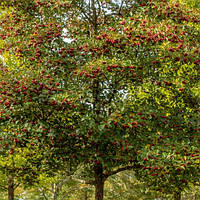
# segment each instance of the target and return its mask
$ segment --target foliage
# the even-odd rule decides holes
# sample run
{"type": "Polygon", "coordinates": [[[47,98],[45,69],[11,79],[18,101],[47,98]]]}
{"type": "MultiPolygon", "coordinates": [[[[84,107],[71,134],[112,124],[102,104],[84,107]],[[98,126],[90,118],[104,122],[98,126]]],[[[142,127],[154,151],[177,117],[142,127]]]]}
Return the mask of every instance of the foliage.
{"type": "Polygon", "coordinates": [[[99,2],[98,7],[94,0],[90,4],[84,1],[47,1],[43,0],[27,1],[19,1],[13,0],[8,2],[3,0],[2,9],[7,9],[7,13],[1,16],[2,20],[0,33],[2,47],[0,52],[5,58],[1,68],[1,85],[0,89],[1,113],[1,135],[2,145],[11,152],[18,148],[32,147],[36,151],[39,147],[45,156],[45,166],[64,167],[66,162],[73,166],[82,163],[92,178],[87,182],[96,186],[96,199],[102,199],[104,182],[110,176],[127,169],[134,169],[138,178],[147,180],[154,189],[169,193],[181,191],[188,186],[189,182],[194,184],[199,182],[199,135],[198,118],[199,86],[197,82],[199,78],[199,26],[199,10],[189,9],[182,4],[165,1],[146,1],[138,0],[130,4],[118,6],[113,2],[99,2]],[[106,8],[102,5],[110,6],[114,11],[111,16],[105,13],[106,8]],[[65,42],[64,37],[68,37],[72,42],[65,42]]]}

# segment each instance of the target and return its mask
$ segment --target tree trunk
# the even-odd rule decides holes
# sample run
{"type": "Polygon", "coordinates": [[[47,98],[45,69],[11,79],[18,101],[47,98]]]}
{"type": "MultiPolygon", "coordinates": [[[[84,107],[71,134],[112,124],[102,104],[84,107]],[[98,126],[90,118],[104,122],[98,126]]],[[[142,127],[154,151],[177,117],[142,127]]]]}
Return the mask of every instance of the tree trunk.
{"type": "Polygon", "coordinates": [[[95,200],[103,200],[104,194],[104,183],[105,181],[103,177],[103,172],[102,167],[100,164],[99,166],[95,166],[94,170],[95,172],[95,200]]]}
{"type": "Polygon", "coordinates": [[[85,190],[85,196],[84,200],[88,200],[87,190],[86,192],[85,190]]]}
{"type": "Polygon", "coordinates": [[[91,3],[92,15],[91,30],[91,36],[93,36],[97,34],[97,13],[95,5],[95,0],[92,0],[91,3]]]}
{"type": "Polygon", "coordinates": [[[102,180],[103,181],[98,180],[100,181],[96,182],[95,189],[95,200],[103,200],[104,192],[104,181],[102,180]]]}
{"type": "Polygon", "coordinates": [[[14,180],[13,176],[9,175],[8,178],[8,200],[14,200],[14,180]]]}
{"type": "Polygon", "coordinates": [[[58,192],[58,188],[56,184],[54,182],[51,187],[52,187],[53,200],[57,200],[58,192]]]}
{"type": "Polygon", "coordinates": [[[179,191],[177,192],[175,192],[174,195],[174,200],[181,200],[181,192],[179,191]]]}

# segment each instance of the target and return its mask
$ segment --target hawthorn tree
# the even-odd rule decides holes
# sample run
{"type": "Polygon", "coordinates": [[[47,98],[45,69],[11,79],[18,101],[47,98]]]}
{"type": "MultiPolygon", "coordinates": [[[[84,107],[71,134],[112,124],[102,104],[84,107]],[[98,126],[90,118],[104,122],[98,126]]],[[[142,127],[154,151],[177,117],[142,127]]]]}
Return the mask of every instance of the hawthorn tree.
{"type": "Polygon", "coordinates": [[[27,187],[27,185],[31,185],[36,182],[37,182],[37,178],[41,172],[41,171],[37,166],[41,159],[40,160],[41,155],[37,154],[38,153],[32,151],[31,148],[19,148],[11,149],[9,152],[4,146],[4,150],[1,149],[0,158],[0,171],[2,175],[1,184],[1,188],[5,191],[7,192],[9,200],[14,200],[15,194],[16,189],[20,187],[27,187]]]}
{"type": "MultiPolygon", "coordinates": [[[[172,145],[172,153],[182,151],[190,146],[189,159],[193,161],[191,166],[184,165],[185,171],[191,175],[190,179],[196,181],[199,173],[199,142],[197,117],[198,111],[194,104],[198,103],[195,93],[197,86],[199,62],[199,29],[193,24],[199,22],[199,12],[194,10],[188,10],[176,3],[170,3],[166,0],[160,1],[121,1],[121,3],[101,1],[47,1],[43,0],[29,1],[3,1],[2,7],[8,11],[2,17],[0,37],[3,39],[1,53],[3,57],[9,52],[9,59],[3,63],[1,73],[3,77],[0,88],[1,94],[1,129],[3,130],[9,126],[9,131],[2,139],[8,147],[25,146],[29,144],[36,148],[48,147],[44,154],[49,156],[47,164],[51,164],[58,168],[61,163],[68,162],[72,164],[84,163],[92,178],[87,182],[95,186],[95,200],[103,200],[104,182],[110,176],[124,170],[133,169],[142,177],[146,172],[140,173],[141,169],[150,169],[150,173],[167,183],[168,177],[153,172],[151,165],[163,165],[177,167],[181,167],[185,158],[181,155],[162,161],[171,149],[162,150],[163,146],[168,146],[172,145]],[[65,36],[72,41],[68,43],[64,40],[65,36]],[[14,61],[13,57],[18,57],[18,63],[14,61]],[[143,91],[144,99],[139,95],[143,91]],[[166,97],[168,101],[162,100],[166,97]],[[10,141],[10,146],[6,141],[10,141]]],[[[186,187],[185,174],[172,170],[172,177],[177,177],[186,187]]]]}

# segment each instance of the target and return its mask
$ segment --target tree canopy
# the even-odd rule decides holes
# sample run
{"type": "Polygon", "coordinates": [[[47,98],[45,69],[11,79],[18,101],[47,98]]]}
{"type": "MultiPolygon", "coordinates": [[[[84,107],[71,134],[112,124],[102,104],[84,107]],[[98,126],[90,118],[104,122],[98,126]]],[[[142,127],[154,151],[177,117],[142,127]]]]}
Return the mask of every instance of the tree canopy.
{"type": "Polygon", "coordinates": [[[131,3],[127,1],[85,1],[53,1],[39,0],[29,1],[14,0],[3,1],[1,6],[0,41],[2,61],[1,66],[0,99],[1,119],[1,147],[7,149],[11,154],[17,153],[16,149],[29,147],[40,150],[45,159],[44,165],[49,167],[58,168],[64,166],[66,162],[71,166],[84,165],[90,176],[86,174],[88,183],[95,185],[96,191],[95,200],[102,200],[104,183],[109,176],[128,169],[133,169],[141,180],[147,180],[154,189],[173,193],[178,200],[181,191],[191,183],[196,184],[199,180],[199,126],[198,122],[199,114],[199,39],[200,32],[199,25],[200,12],[196,9],[190,9],[183,4],[165,0],[159,1],[155,0],[147,1],[137,0],[131,3]]]}

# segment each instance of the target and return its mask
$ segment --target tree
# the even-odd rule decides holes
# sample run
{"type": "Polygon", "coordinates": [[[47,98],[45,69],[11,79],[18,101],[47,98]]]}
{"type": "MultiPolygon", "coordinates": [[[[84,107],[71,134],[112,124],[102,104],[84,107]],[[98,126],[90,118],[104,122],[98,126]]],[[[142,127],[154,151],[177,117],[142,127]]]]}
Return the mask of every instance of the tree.
{"type": "Polygon", "coordinates": [[[67,173],[66,171],[62,172],[63,171],[59,171],[55,173],[54,176],[49,176],[48,173],[41,173],[38,179],[38,183],[36,184],[32,187],[27,188],[26,193],[27,194],[23,196],[26,198],[33,199],[42,199],[40,198],[47,200],[63,200],[70,197],[72,194],[78,190],[79,190],[79,184],[74,180],[72,178],[71,174],[67,173]]]}
{"type": "Polygon", "coordinates": [[[199,4],[200,6],[199,2],[200,4],[200,1],[198,0],[193,0],[195,1],[190,0],[186,1],[184,0],[180,0],[181,3],[184,3],[190,7],[199,9],[200,8],[199,4]]]}
{"type": "Polygon", "coordinates": [[[37,152],[32,150],[31,147],[27,148],[13,148],[9,150],[4,148],[4,149],[0,148],[0,167],[1,179],[1,183],[0,187],[2,190],[7,192],[8,198],[10,200],[14,200],[15,196],[15,191],[21,187],[25,187],[29,186],[29,187],[37,182],[39,174],[43,172],[45,169],[40,166],[38,168],[40,161],[42,165],[41,159],[41,155],[37,152]]]}
{"type": "MultiPolygon", "coordinates": [[[[104,183],[108,177],[124,170],[133,169],[139,173],[142,167],[149,167],[146,163],[146,157],[152,151],[154,156],[147,157],[150,163],[157,163],[155,157],[162,159],[166,152],[161,151],[166,142],[170,145],[174,144],[174,153],[191,145],[190,157],[199,153],[198,146],[197,109],[194,104],[197,98],[191,88],[197,87],[199,60],[198,28],[191,27],[190,23],[199,22],[199,13],[186,10],[177,3],[171,4],[166,1],[134,1],[125,7],[114,2],[88,1],[92,4],[82,1],[32,1],[23,2],[14,0],[9,2],[4,2],[4,6],[12,6],[11,11],[2,22],[1,37],[4,41],[5,47],[1,50],[2,54],[7,50],[19,57],[21,62],[28,67],[17,76],[12,76],[13,71],[9,67],[9,63],[2,69],[4,78],[1,82],[1,96],[2,110],[1,125],[2,129],[9,125],[20,132],[17,136],[19,147],[30,143],[34,147],[48,146],[49,163],[58,166],[63,162],[69,162],[73,164],[84,163],[92,178],[87,182],[95,185],[95,200],[103,200],[104,183]],[[174,95],[171,100],[175,104],[167,105],[162,98],[173,91],[174,95]],[[141,92],[150,93],[148,101],[143,101],[137,93],[141,92]],[[104,14],[106,7],[111,7],[116,15],[104,14]],[[64,34],[70,37],[74,42],[66,43],[63,39],[64,34]],[[89,14],[85,9],[89,7],[89,14]],[[152,141],[155,148],[151,148],[152,141]],[[153,88],[152,95],[150,88],[153,88]],[[56,163],[53,157],[57,158],[56,163]],[[18,42],[23,40],[23,44],[18,42]]],[[[175,156],[173,160],[165,160],[168,166],[172,162],[174,166],[179,158],[175,156]]],[[[185,166],[190,172],[194,169],[193,165],[198,165],[198,159],[189,167],[185,166]]],[[[7,133],[7,137],[13,142],[13,133],[7,133]]],[[[179,174],[180,180],[184,179],[184,174],[179,174]]],[[[196,181],[196,174],[190,178],[196,181]]]]}

